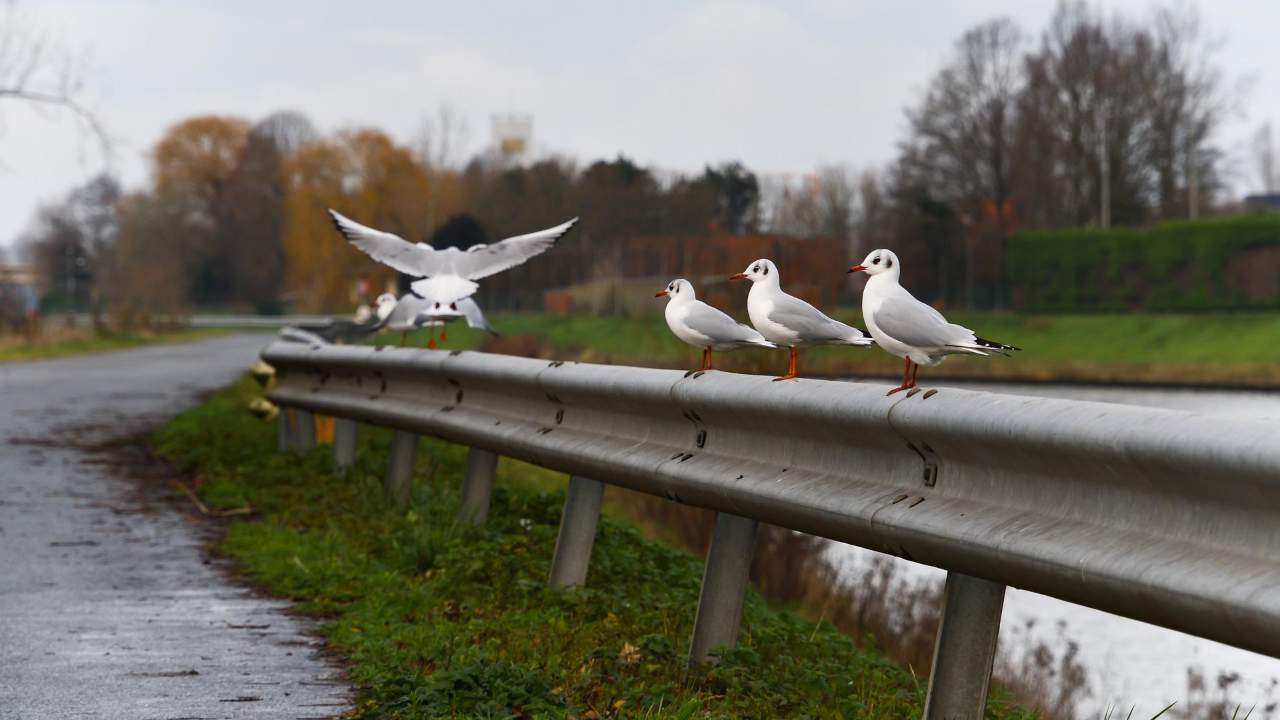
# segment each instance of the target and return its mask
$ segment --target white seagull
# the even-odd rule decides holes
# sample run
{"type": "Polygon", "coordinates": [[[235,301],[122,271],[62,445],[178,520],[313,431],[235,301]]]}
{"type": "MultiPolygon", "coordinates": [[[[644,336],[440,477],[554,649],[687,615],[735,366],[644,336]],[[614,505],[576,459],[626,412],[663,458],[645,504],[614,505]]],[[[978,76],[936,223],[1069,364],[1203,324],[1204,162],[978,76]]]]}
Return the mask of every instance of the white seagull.
{"type": "Polygon", "coordinates": [[[396,297],[385,292],[376,299],[374,312],[366,312],[366,317],[362,319],[332,319],[317,323],[297,323],[282,329],[281,334],[286,338],[309,342],[339,343],[339,344],[359,342],[384,327],[392,316],[397,306],[396,297]]]}
{"type": "Polygon", "coordinates": [[[496,243],[476,245],[464,250],[453,248],[436,249],[425,243],[411,243],[394,234],[363,226],[330,209],[329,214],[340,233],[356,247],[377,261],[405,274],[422,279],[410,284],[414,294],[429,302],[446,304],[471,296],[479,286],[474,281],[514,267],[547,250],[578,222],[578,218],[548,229],[509,238],[496,243]]]}
{"type": "MultiPolygon", "coordinates": [[[[470,327],[488,332],[494,335],[498,334],[487,321],[476,302],[470,297],[446,303],[428,301],[411,293],[401,297],[385,322],[388,330],[401,333],[401,343],[403,347],[408,332],[423,327],[444,327],[448,321],[460,318],[470,327]]],[[[435,348],[435,337],[428,339],[428,348],[435,348]]],[[[447,340],[446,332],[442,329],[440,337],[442,341],[447,340]]]]}
{"type": "Polygon", "coordinates": [[[671,281],[665,289],[656,293],[654,297],[668,297],[665,313],[665,319],[672,333],[681,340],[703,350],[701,370],[712,370],[712,351],[726,351],[748,346],[777,348],[757,331],[736,321],[725,313],[697,299],[692,284],[684,279],[676,279],[671,281]]]}
{"type": "Polygon", "coordinates": [[[778,269],[769,259],[760,259],[750,264],[745,271],[733,275],[730,279],[749,279],[753,283],[748,296],[748,312],[752,325],[766,339],[780,346],[787,346],[790,350],[787,374],[773,379],[779,381],[797,377],[797,351],[799,347],[826,344],[839,344],[859,346],[868,346],[873,343],[862,331],[830,318],[808,303],[781,291],[778,269]]]}
{"type": "Polygon", "coordinates": [[[864,272],[870,276],[862,294],[864,320],[875,342],[888,352],[905,360],[902,385],[890,390],[887,395],[915,387],[919,366],[936,367],[950,354],[966,354],[986,356],[993,352],[1003,355],[1020,348],[981,338],[967,328],[948,322],[942,314],[932,307],[918,300],[899,284],[900,264],[897,257],[891,250],[882,249],[872,251],[861,264],[850,267],[849,272],[864,272]]]}

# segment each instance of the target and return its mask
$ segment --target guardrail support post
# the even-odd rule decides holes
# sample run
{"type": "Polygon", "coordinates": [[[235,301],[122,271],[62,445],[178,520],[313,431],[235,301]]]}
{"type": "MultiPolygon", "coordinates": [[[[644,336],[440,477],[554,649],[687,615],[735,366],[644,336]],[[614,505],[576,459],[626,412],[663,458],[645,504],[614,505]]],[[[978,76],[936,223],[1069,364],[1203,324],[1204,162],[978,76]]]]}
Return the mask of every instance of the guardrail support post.
{"type": "Polygon", "coordinates": [[[497,453],[471,446],[468,455],[466,474],[463,485],[461,502],[457,518],[458,522],[482,525],[487,519],[498,459],[497,453]]]}
{"type": "Polygon", "coordinates": [[[416,433],[397,430],[393,432],[388,469],[384,484],[385,496],[399,511],[407,510],[410,500],[413,474],[416,461],[416,455],[419,437],[416,433]]]}
{"type": "Polygon", "coordinates": [[[315,416],[312,412],[301,410],[294,410],[292,426],[293,434],[292,449],[303,451],[310,450],[316,446],[315,416]]]}
{"type": "Polygon", "coordinates": [[[357,423],[350,418],[335,418],[335,424],[333,446],[333,460],[336,467],[341,473],[345,473],[354,461],[357,437],[357,423]]]}
{"type": "Polygon", "coordinates": [[[288,408],[280,407],[278,412],[277,439],[278,450],[285,451],[291,449],[292,441],[291,412],[288,408]]]}
{"type": "Polygon", "coordinates": [[[758,521],[720,512],[716,516],[714,533],[708,550],[690,650],[690,666],[717,662],[713,651],[722,646],[733,647],[736,643],[751,564],[758,521]]]}
{"type": "Polygon", "coordinates": [[[581,585],[585,582],[596,531],[604,489],[604,483],[575,475],[570,477],[557,540],[553,557],[549,583],[553,589],[567,589],[581,585]]]}
{"type": "Polygon", "coordinates": [[[924,715],[925,720],[979,720],[984,716],[992,668],[994,662],[1006,585],[950,571],[947,576],[942,616],[937,636],[924,715]]]}

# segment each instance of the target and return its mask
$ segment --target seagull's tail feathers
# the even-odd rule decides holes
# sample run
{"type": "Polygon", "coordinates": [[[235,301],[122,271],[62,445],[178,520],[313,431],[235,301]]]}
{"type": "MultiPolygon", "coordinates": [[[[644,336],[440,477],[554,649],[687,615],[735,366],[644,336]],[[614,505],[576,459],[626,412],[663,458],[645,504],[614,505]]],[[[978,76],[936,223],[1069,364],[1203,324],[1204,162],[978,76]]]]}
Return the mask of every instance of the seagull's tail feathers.
{"type": "Polygon", "coordinates": [[[1021,348],[985,339],[976,335],[974,336],[976,344],[982,347],[998,351],[1016,351],[1021,352],[1021,348]]]}

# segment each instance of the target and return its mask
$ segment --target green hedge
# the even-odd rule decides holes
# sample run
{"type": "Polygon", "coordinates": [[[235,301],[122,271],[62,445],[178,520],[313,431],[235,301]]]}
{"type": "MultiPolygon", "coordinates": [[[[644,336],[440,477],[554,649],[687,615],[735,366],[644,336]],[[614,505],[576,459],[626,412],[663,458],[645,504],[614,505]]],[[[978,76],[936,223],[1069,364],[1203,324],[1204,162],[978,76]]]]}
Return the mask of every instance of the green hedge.
{"type": "Polygon", "coordinates": [[[1144,310],[1153,311],[1181,311],[1280,308],[1280,294],[1271,290],[1280,276],[1280,250],[1260,253],[1280,246],[1280,214],[1249,215],[1165,223],[1149,228],[1084,229],[1018,232],[1009,239],[1006,258],[1011,297],[1016,308],[1036,312],[1106,311],[1144,310]],[[1249,290],[1241,280],[1246,274],[1252,279],[1249,290]]]}

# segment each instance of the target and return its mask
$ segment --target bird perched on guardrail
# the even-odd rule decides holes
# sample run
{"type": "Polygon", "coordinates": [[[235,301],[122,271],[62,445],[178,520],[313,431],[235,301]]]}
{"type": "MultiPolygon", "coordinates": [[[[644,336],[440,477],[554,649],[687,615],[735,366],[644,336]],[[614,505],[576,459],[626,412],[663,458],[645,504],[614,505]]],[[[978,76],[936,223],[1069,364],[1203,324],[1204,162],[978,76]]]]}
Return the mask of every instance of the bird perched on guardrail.
{"type": "Polygon", "coordinates": [[[375,310],[362,321],[343,319],[333,319],[320,323],[298,323],[283,328],[281,332],[283,336],[296,338],[306,342],[312,342],[316,339],[329,343],[343,343],[348,344],[360,342],[383,327],[397,306],[397,299],[389,293],[384,293],[375,300],[375,310]]]}
{"type": "Polygon", "coordinates": [[[834,344],[869,346],[873,342],[861,330],[832,319],[808,303],[781,291],[778,269],[770,259],[759,259],[749,265],[746,270],[732,275],[730,279],[749,279],[753,284],[748,296],[748,313],[752,324],[763,337],[779,346],[789,347],[789,363],[787,373],[773,380],[785,380],[797,377],[797,362],[798,348],[815,345],[834,344]]]}
{"type": "Polygon", "coordinates": [[[917,299],[899,283],[901,269],[899,260],[891,250],[879,249],[869,253],[862,263],[849,268],[849,273],[862,272],[871,276],[862,292],[863,315],[869,331],[879,346],[888,352],[905,360],[902,385],[890,390],[887,395],[915,387],[919,366],[936,367],[950,354],[965,354],[986,356],[993,352],[1007,356],[1009,351],[1021,351],[1017,347],[981,338],[968,328],[948,322],[940,312],[917,299]]]}
{"type": "Polygon", "coordinates": [[[684,279],[675,279],[670,282],[666,288],[656,293],[654,297],[667,297],[668,301],[665,309],[665,319],[672,333],[681,340],[703,350],[701,370],[712,370],[712,352],[733,350],[740,347],[753,346],[768,348],[777,348],[753,328],[738,322],[723,312],[697,299],[694,288],[690,282],[684,279]]]}
{"type": "MultiPolygon", "coordinates": [[[[437,249],[425,243],[411,243],[396,235],[364,226],[330,209],[329,214],[339,232],[356,247],[377,261],[398,271],[417,278],[410,286],[413,294],[431,304],[432,308],[445,307],[469,297],[479,288],[475,281],[519,265],[545,251],[574,227],[578,218],[548,229],[505,239],[496,243],[475,245],[465,250],[453,247],[437,249]]],[[[428,346],[435,345],[433,337],[428,346]]]]}

